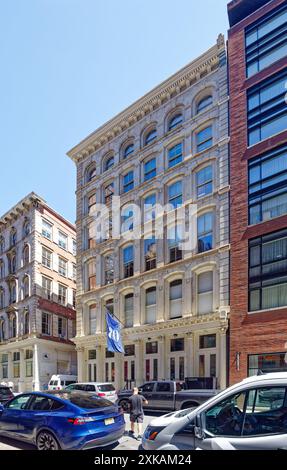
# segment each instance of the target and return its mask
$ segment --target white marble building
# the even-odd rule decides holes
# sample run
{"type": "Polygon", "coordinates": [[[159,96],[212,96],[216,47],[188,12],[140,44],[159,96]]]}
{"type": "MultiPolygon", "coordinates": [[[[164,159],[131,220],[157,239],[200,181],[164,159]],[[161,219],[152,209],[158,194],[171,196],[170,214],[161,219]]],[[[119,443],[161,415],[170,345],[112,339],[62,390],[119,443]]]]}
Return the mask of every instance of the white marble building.
{"type": "Polygon", "coordinates": [[[74,340],[77,348],[79,380],[112,380],[117,387],[157,379],[182,379],[195,376],[216,377],[218,387],[223,388],[226,384],[227,339],[229,306],[229,217],[228,106],[227,68],[224,38],[220,35],[215,45],[204,54],[176,73],[98,129],[68,152],[68,156],[75,162],[77,169],[77,238],[78,242],[77,273],[77,334],[74,340]],[[123,238],[94,241],[92,233],[91,217],[95,203],[105,203],[110,207],[112,195],[121,195],[121,217],[130,202],[142,207],[144,203],[182,205],[197,204],[198,238],[195,249],[188,252],[180,250],[174,240],[169,240],[166,232],[163,240],[153,240],[152,233],[148,242],[142,239],[127,243],[123,238]],[[122,334],[125,347],[125,355],[109,353],[106,349],[105,314],[108,308],[123,324],[122,334]]]}

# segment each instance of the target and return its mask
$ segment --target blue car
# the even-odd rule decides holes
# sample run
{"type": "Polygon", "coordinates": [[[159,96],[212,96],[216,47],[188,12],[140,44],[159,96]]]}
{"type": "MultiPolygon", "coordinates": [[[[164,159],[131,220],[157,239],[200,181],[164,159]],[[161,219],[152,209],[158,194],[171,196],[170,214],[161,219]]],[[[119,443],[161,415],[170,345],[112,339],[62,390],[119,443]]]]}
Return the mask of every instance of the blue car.
{"type": "Polygon", "coordinates": [[[125,425],[123,412],[118,406],[103,398],[82,392],[70,392],[61,391],[48,393],[35,392],[20,394],[4,405],[0,405],[0,435],[34,444],[40,450],[82,450],[111,445],[124,435],[125,425]]]}

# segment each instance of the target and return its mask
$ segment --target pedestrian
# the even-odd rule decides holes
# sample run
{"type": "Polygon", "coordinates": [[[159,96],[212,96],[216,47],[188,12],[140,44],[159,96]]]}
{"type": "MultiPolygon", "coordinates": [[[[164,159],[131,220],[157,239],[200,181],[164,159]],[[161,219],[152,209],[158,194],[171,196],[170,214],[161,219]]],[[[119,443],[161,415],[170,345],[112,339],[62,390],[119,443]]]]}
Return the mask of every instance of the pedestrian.
{"type": "Polygon", "coordinates": [[[135,431],[135,423],[137,426],[137,431],[138,435],[137,438],[139,441],[142,437],[143,422],[144,418],[143,404],[148,404],[148,402],[144,396],[139,394],[139,391],[137,387],[133,387],[133,395],[129,398],[130,404],[130,415],[131,429],[129,432],[130,435],[134,437],[135,431]]]}

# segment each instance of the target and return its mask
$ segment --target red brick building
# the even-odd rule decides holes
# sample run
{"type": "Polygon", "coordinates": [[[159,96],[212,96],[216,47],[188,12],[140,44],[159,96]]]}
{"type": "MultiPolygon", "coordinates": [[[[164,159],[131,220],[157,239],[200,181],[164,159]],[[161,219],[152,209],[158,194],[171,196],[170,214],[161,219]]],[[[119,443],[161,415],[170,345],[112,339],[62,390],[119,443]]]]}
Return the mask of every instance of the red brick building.
{"type": "Polygon", "coordinates": [[[231,242],[231,262],[230,297],[231,309],[230,334],[230,382],[234,383],[247,376],[256,374],[260,369],[264,372],[286,370],[287,330],[287,100],[287,0],[233,0],[228,6],[230,26],[228,42],[229,60],[230,110],[231,242]]]}

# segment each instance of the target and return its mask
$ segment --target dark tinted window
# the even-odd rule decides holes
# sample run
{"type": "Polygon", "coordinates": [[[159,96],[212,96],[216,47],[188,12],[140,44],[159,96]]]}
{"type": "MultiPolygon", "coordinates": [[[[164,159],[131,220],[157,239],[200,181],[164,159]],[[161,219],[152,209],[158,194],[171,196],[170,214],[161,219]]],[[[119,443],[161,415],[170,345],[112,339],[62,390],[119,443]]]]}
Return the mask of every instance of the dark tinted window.
{"type": "Polygon", "coordinates": [[[49,411],[58,409],[64,406],[63,403],[61,403],[51,398],[49,398],[45,396],[34,396],[28,408],[29,410],[38,411],[49,411]]]}
{"type": "Polygon", "coordinates": [[[154,388],[154,383],[148,383],[143,386],[141,388],[143,392],[152,392],[154,388]]]}
{"type": "Polygon", "coordinates": [[[158,382],[156,391],[159,392],[170,392],[171,390],[171,384],[167,382],[168,383],[159,383],[158,382]]]}
{"type": "Polygon", "coordinates": [[[86,384],[88,385],[83,386],[83,390],[87,391],[88,392],[94,392],[95,390],[95,386],[90,384],[86,384]]]}
{"type": "Polygon", "coordinates": [[[115,391],[115,387],[111,384],[100,384],[102,385],[98,385],[98,389],[100,392],[104,392],[115,391]]]}
{"type": "Polygon", "coordinates": [[[111,402],[103,398],[99,398],[99,397],[95,395],[91,395],[84,393],[78,392],[60,392],[54,393],[57,397],[71,402],[73,404],[81,408],[88,409],[92,409],[103,408],[111,406],[111,402]]]}
{"type": "Polygon", "coordinates": [[[5,387],[0,387],[0,395],[5,396],[10,396],[12,393],[9,388],[5,387]]]}

